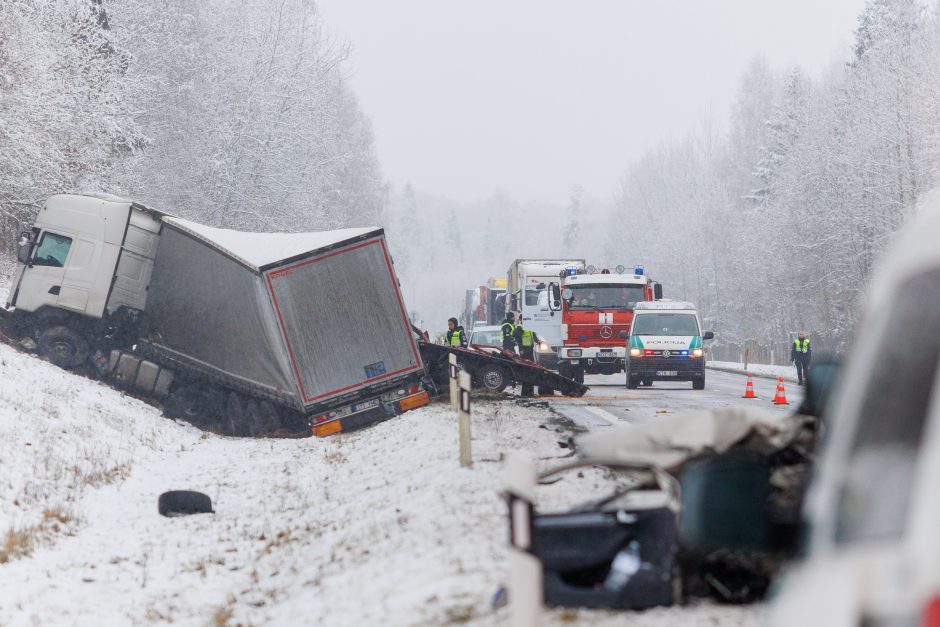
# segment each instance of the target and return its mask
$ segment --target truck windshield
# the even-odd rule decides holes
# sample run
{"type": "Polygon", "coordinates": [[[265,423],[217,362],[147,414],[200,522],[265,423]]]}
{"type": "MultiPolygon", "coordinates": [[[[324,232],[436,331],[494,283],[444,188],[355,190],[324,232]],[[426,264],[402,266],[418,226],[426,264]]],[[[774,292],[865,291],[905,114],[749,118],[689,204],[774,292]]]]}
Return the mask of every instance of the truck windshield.
{"type": "Polygon", "coordinates": [[[633,308],[637,302],[645,301],[645,287],[641,285],[620,285],[600,284],[596,285],[584,284],[575,286],[569,286],[573,293],[568,305],[569,310],[618,309],[628,310],[633,308]]]}
{"type": "Polygon", "coordinates": [[[634,316],[632,334],[637,335],[684,336],[696,336],[700,335],[698,323],[694,314],[682,313],[646,313],[634,316]]]}

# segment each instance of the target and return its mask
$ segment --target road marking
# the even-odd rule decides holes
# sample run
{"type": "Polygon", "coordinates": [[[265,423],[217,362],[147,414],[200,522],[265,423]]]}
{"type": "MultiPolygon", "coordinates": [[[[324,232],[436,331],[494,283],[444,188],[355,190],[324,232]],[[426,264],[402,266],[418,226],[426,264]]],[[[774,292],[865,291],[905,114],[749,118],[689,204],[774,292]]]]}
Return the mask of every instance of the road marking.
{"type": "Polygon", "coordinates": [[[584,408],[604,420],[612,424],[619,422],[619,418],[615,415],[601,408],[589,405],[584,408]]]}

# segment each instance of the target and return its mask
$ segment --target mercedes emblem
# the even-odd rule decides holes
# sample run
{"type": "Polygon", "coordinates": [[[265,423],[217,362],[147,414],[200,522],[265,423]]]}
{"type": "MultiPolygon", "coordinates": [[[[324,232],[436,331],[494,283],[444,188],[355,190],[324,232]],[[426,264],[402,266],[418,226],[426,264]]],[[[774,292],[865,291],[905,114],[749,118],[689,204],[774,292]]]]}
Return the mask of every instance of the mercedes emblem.
{"type": "Polygon", "coordinates": [[[607,339],[611,338],[613,334],[612,329],[608,326],[603,326],[600,330],[599,334],[603,339],[607,339]]]}

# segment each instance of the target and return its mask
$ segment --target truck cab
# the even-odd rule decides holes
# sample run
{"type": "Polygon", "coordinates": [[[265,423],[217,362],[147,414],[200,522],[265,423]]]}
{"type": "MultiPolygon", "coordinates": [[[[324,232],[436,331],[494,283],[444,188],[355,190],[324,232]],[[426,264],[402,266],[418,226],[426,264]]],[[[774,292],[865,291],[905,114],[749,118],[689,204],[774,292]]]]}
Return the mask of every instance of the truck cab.
{"type": "Polygon", "coordinates": [[[535,348],[535,361],[547,369],[556,369],[558,365],[558,352],[562,343],[561,331],[562,325],[560,308],[551,304],[558,299],[551,297],[549,288],[553,282],[557,289],[558,277],[568,269],[583,270],[586,262],[582,259],[521,259],[513,262],[508,272],[508,300],[507,311],[515,312],[517,322],[536,333],[541,341],[535,348]]]}
{"type": "Polygon", "coordinates": [[[594,266],[583,271],[567,269],[562,275],[559,307],[561,311],[561,335],[562,345],[558,353],[559,373],[582,382],[584,374],[613,374],[624,371],[626,354],[625,343],[620,334],[629,332],[637,303],[661,298],[661,286],[649,280],[642,266],[636,266],[629,275],[623,266],[618,266],[613,273],[606,269],[598,273],[594,266]]]}

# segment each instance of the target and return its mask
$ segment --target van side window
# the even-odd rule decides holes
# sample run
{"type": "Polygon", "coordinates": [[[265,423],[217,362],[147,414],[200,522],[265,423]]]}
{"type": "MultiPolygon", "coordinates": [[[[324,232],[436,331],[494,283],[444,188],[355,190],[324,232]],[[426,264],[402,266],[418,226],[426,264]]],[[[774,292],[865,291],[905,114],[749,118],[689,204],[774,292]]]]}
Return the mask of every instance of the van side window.
{"type": "Polygon", "coordinates": [[[41,266],[64,267],[72,242],[71,238],[59,235],[49,232],[45,232],[42,236],[41,240],[34,255],[32,262],[34,266],[41,266]]]}
{"type": "Polygon", "coordinates": [[[904,530],[917,457],[932,396],[940,398],[932,389],[936,377],[940,352],[940,335],[936,331],[940,326],[940,267],[916,277],[900,287],[876,361],[869,375],[848,462],[845,481],[840,491],[835,541],[844,543],[901,537],[904,530]]]}

